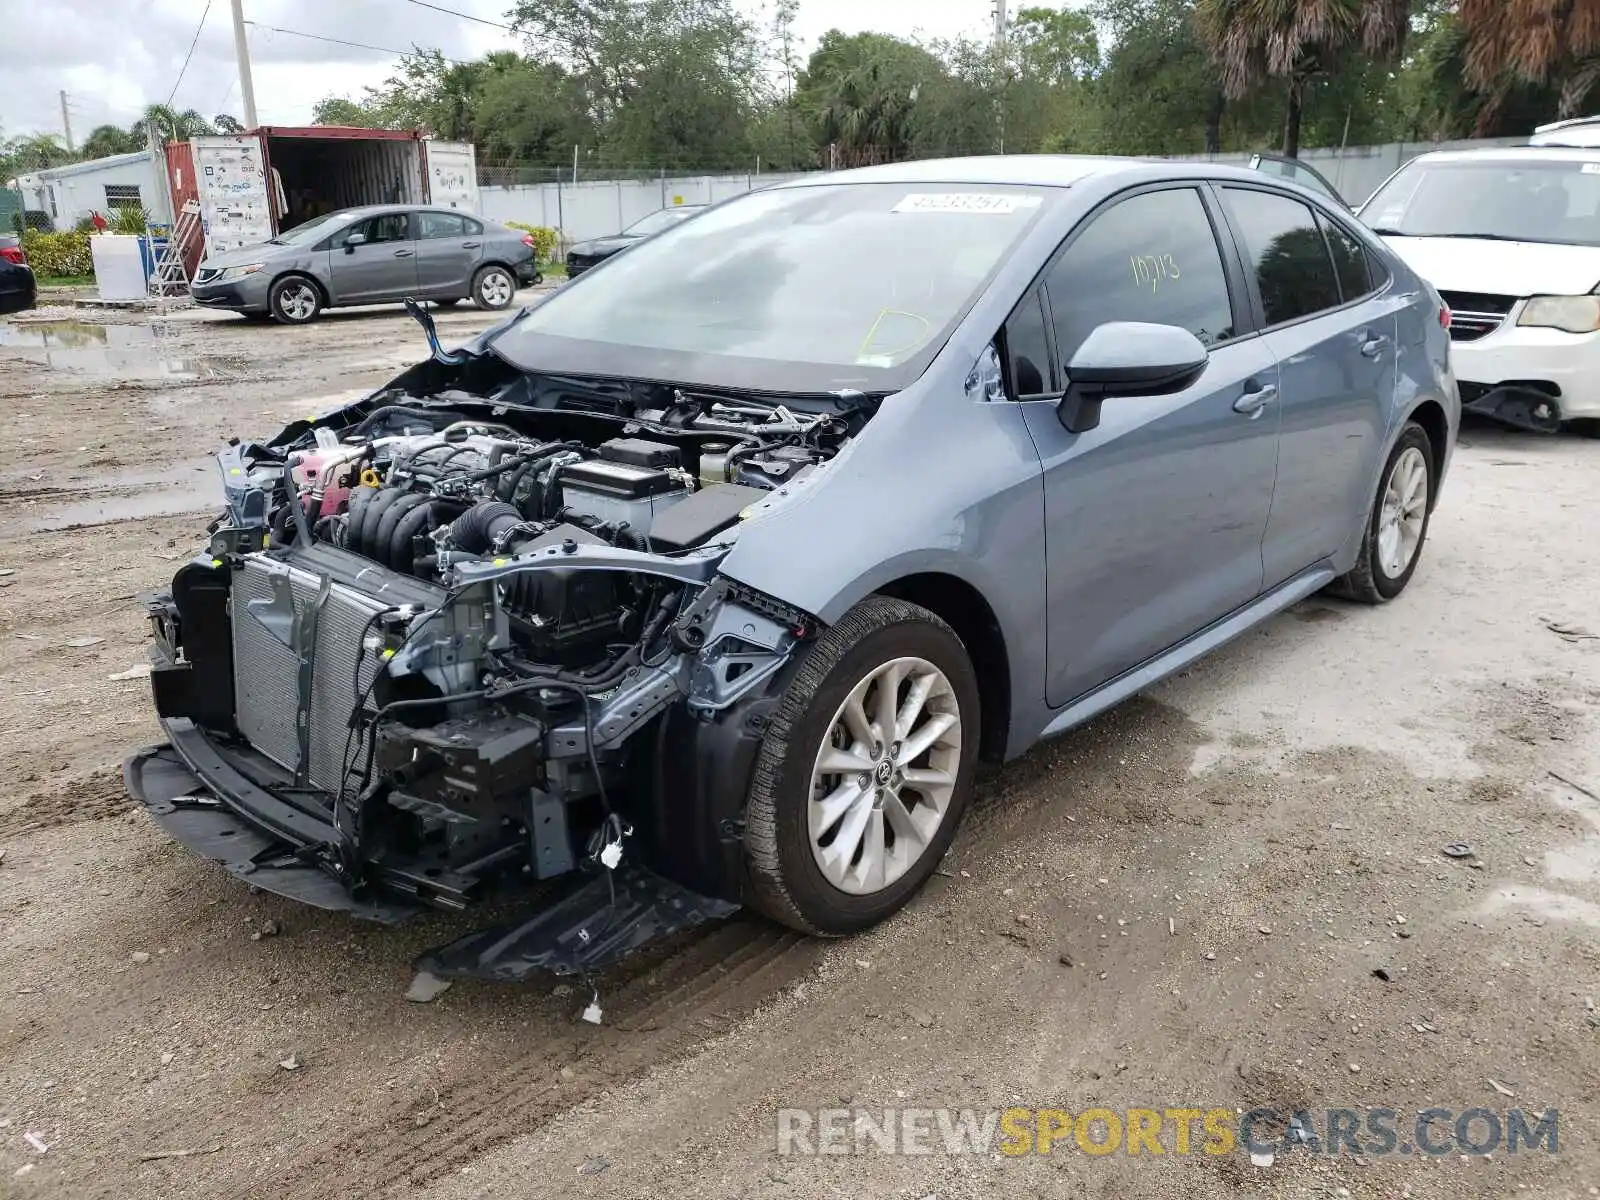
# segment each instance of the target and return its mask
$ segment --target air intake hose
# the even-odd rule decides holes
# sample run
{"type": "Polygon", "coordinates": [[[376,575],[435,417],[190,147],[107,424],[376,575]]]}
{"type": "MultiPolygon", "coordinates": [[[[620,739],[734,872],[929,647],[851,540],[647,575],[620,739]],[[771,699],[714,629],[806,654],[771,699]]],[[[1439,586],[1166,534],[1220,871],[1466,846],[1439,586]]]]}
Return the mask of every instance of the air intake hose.
{"type": "Polygon", "coordinates": [[[451,526],[451,540],[456,547],[477,554],[485,553],[508,530],[525,521],[515,506],[503,501],[491,500],[479,502],[456,519],[451,526]]]}

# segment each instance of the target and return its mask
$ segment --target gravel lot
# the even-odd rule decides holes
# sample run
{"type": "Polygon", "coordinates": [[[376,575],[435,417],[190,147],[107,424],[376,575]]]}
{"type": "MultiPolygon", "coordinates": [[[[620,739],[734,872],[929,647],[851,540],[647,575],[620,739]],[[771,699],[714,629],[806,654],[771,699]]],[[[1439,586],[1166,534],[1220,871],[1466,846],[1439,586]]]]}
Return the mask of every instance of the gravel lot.
{"type": "MultiPolygon", "coordinates": [[[[412,956],[474,923],[440,916],[395,931],[368,927],[251,892],[168,842],[122,794],[120,759],[157,737],[144,680],[115,678],[145,660],[137,593],[162,583],[197,542],[210,502],[210,452],[226,433],[257,434],[378,384],[424,353],[420,330],[397,310],[337,313],[301,330],[186,311],[149,319],[46,310],[0,325],[0,646],[0,1196],[871,1197],[1592,1197],[1600,1182],[1600,440],[1467,428],[1418,574],[1403,600],[1379,610],[1314,598],[1106,717],[989,775],[944,873],[906,913],[868,936],[823,945],[747,917],[655,949],[602,981],[603,1027],[577,1020],[588,995],[548,981],[517,987],[460,983],[430,1005],[405,1001],[412,956]],[[778,1157],[777,1108],[836,1107],[1353,1107],[1560,1110],[1559,1152],[1468,1158],[1284,1155],[1265,1167],[1244,1156],[969,1155],[778,1157]]],[[[447,337],[485,326],[484,313],[440,313],[447,337]]]]}

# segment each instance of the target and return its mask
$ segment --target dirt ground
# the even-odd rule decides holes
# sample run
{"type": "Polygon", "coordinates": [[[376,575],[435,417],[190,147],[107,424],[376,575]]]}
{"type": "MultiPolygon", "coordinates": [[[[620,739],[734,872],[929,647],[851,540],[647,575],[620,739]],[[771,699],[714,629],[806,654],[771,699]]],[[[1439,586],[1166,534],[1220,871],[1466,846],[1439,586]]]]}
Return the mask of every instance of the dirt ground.
{"type": "MultiPolygon", "coordinates": [[[[161,584],[197,543],[211,498],[209,454],[225,434],[257,435],[370,388],[422,355],[421,332],[397,310],[334,315],[299,330],[189,313],[44,324],[0,324],[0,852],[0,1196],[859,1197],[1589,1197],[1600,1187],[1600,441],[1467,428],[1418,575],[1402,601],[1378,610],[1314,598],[1106,717],[989,775],[945,868],[907,912],[866,936],[825,945],[746,916],[655,949],[601,980],[602,1026],[578,1020],[589,994],[550,980],[514,987],[461,982],[429,1005],[405,1001],[413,956],[474,924],[441,916],[391,931],[252,892],[169,842],[123,795],[119,761],[157,736],[144,678],[116,678],[145,661],[138,593],[161,584]],[[1465,1158],[1196,1155],[977,1154],[778,1156],[778,1108],[1086,1107],[1559,1109],[1559,1151],[1465,1158]]],[[[447,336],[482,327],[488,318],[466,309],[440,315],[447,336]]]]}

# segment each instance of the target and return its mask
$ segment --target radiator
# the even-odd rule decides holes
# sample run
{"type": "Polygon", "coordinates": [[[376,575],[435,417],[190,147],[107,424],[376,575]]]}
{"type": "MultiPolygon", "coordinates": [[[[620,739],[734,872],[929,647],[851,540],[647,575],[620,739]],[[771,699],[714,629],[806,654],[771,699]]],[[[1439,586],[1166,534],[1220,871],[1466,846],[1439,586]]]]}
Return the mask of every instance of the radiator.
{"type": "MultiPolygon", "coordinates": [[[[274,576],[286,580],[296,612],[315,602],[323,576],[261,555],[247,557],[233,576],[231,602],[236,716],[238,728],[256,750],[292,771],[298,759],[297,714],[297,658],[285,639],[284,605],[274,584],[274,576]]],[[[338,791],[351,713],[379,667],[379,659],[361,652],[361,638],[370,618],[396,601],[334,583],[317,622],[312,696],[309,714],[309,777],[312,784],[329,793],[338,791]]],[[[351,758],[358,761],[359,735],[351,744],[351,758]]]]}

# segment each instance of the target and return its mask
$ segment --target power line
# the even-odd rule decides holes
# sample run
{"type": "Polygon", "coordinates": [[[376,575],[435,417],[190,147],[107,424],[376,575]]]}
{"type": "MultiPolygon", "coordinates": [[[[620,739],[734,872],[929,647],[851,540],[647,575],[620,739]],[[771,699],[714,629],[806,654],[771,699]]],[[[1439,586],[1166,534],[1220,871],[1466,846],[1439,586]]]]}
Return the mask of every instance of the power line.
{"type": "MultiPolygon", "coordinates": [[[[300,37],[332,44],[368,50],[400,57],[406,57],[419,52],[416,47],[409,51],[404,51],[293,30],[285,29],[252,21],[245,21],[246,25],[271,32],[300,37]]],[[[471,65],[464,61],[442,56],[443,60],[458,65],[471,65]]]]}
{"type": "Polygon", "coordinates": [[[406,0],[406,2],[441,13],[454,16],[465,20],[515,33],[518,32],[514,26],[490,20],[455,10],[442,7],[424,0],[406,0]]]}
{"type": "Polygon", "coordinates": [[[170,108],[192,57],[210,10],[212,0],[207,0],[206,4],[180,71],[165,105],[170,108]]]}

